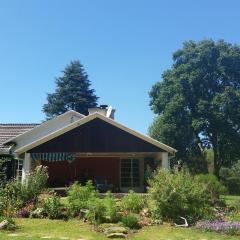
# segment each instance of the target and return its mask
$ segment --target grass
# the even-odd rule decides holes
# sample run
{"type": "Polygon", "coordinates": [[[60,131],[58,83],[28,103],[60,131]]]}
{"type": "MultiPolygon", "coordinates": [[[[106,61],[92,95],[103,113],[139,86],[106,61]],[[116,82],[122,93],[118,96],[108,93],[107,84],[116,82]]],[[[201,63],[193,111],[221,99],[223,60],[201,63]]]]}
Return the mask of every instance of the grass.
{"type": "MultiPolygon", "coordinates": [[[[18,229],[13,232],[0,231],[0,239],[6,240],[10,239],[23,240],[30,239],[32,240],[43,239],[43,237],[51,237],[51,239],[57,239],[86,240],[106,240],[107,238],[102,234],[95,232],[92,225],[89,225],[81,221],[76,219],[67,221],[59,220],[37,219],[15,219],[18,229]],[[8,234],[16,234],[16,236],[10,235],[8,234]]],[[[203,232],[194,228],[181,228],[173,227],[169,225],[161,225],[157,226],[146,227],[142,229],[135,233],[129,235],[128,239],[131,240],[189,240],[221,240],[225,239],[234,240],[239,240],[239,236],[227,236],[212,232],[203,232]]],[[[225,195],[227,196],[220,196],[226,201],[227,205],[233,205],[240,200],[240,196],[235,196],[225,195]]],[[[61,201],[64,205],[68,205],[67,198],[61,198],[61,201]]],[[[240,219],[233,219],[236,220],[240,220],[240,219]]]]}
{"type": "MultiPolygon", "coordinates": [[[[108,239],[101,234],[93,231],[93,227],[81,221],[77,220],[71,220],[66,222],[61,220],[33,219],[16,219],[16,222],[19,228],[14,232],[18,236],[9,236],[10,232],[0,232],[0,238],[5,240],[12,239],[20,240],[27,239],[36,240],[42,237],[51,237],[51,239],[64,239],[64,237],[69,239],[76,240],[80,239],[89,240],[93,239],[100,240],[104,240],[108,239]]],[[[131,234],[128,239],[131,240],[174,240],[223,240],[223,239],[236,240],[240,237],[233,237],[221,235],[217,233],[209,232],[202,232],[196,229],[192,228],[187,228],[187,229],[172,227],[168,225],[162,225],[158,226],[146,227],[140,230],[136,233],[131,234]]]]}
{"type": "Polygon", "coordinates": [[[230,206],[232,205],[238,201],[240,202],[240,196],[228,195],[222,195],[221,198],[225,200],[226,204],[230,206]]]}

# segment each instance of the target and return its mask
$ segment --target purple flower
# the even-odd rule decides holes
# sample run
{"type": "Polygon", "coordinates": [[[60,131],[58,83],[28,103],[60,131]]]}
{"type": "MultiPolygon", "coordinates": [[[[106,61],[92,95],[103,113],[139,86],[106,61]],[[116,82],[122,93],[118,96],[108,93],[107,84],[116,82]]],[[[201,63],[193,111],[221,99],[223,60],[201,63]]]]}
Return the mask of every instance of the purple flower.
{"type": "Polygon", "coordinates": [[[18,213],[19,217],[24,218],[28,218],[30,214],[28,210],[26,208],[22,208],[21,210],[20,208],[19,215],[18,213]]]}
{"type": "Polygon", "coordinates": [[[236,221],[227,222],[225,221],[202,221],[204,222],[199,222],[197,225],[197,227],[203,230],[210,231],[214,231],[227,234],[234,235],[240,235],[240,222],[236,221]]]}

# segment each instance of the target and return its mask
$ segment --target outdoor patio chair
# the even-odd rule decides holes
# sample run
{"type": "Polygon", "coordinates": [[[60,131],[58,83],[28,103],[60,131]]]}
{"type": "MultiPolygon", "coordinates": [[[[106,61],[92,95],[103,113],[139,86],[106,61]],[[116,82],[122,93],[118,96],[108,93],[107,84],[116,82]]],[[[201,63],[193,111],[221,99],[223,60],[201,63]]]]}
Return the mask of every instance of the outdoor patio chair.
{"type": "Polygon", "coordinates": [[[113,186],[112,184],[108,184],[106,177],[102,176],[97,176],[95,179],[95,183],[96,187],[99,191],[100,192],[106,192],[110,190],[112,190],[113,186]]]}

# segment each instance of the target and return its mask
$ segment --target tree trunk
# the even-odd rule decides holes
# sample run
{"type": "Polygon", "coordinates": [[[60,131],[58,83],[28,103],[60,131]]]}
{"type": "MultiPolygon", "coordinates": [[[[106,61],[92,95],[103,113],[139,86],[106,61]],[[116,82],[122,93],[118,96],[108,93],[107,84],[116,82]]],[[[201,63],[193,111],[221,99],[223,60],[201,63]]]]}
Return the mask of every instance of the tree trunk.
{"type": "Polygon", "coordinates": [[[213,139],[212,144],[214,155],[214,173],[219,179],[220,163],[220,159],[218,145],[218,141],[217,134],[215,135],[213,135],[213,139]]]}

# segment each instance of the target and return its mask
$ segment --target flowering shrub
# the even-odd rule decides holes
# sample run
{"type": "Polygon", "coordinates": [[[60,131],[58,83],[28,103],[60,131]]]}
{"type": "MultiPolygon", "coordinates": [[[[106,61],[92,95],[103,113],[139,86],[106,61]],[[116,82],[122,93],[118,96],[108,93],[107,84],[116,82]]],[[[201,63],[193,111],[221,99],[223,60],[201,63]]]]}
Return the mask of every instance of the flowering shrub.
{"type": "Polygon", "coordinates": [[[46,215],[44,210],[45,209],[40,207],[36,209],[30,213],[30,217],[33,218],[44,218],[46,215]]]}
{"type": "Polygon", "coordinates": [[[7,217],[16,216],[19,210],[24,207],[31,202],[35,202],[40,193],[44,190],[47,182],[48,177],[47,168],[42,166],[38,166],[35,170],[35,171],[31,173],[27,180],[22,183],[21,182],[16,180],[12,180],[7,183],[5,187],[0,189],[0,215],[6,216],[7,217]]]}
{"type": "Polygon", "coordinates": [[[172,173],[163,169],[159,169],[155,174],[153,178],[149,182],[150,186],[148,192],[149,192],[148,207],[151,213],[151,216],[155,219],[172,220],[176,221],[180,217],[185,217],[189,222],[193,222],[198,219],[202,218],[206,219],[210,219],[213,214],[213,199],[211,194],[208,190],[205,184],[203,183],[197,178],[191,175],[189,172],[183,171],[172,173]]]}
{"type": "Polygon", "coordinates": [[[234,221],[230,222],[222,221],[205,221],[198,223],[197,227],[200,229],[207,231],[213,231],[230,235],[240,235],[240,222],[234,221]]]}
{"type": "Polygon", "coordinates": [[[23,208],[19,210],[18,216],[21,218],[28,218],[30,214],[30,213],[27,208],[23,208]]]}

